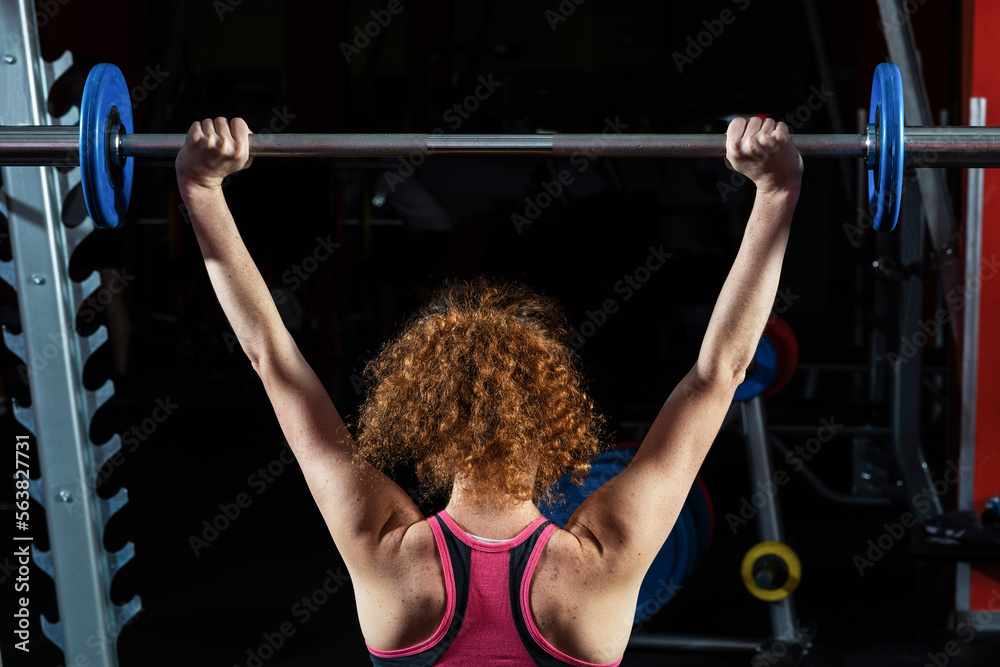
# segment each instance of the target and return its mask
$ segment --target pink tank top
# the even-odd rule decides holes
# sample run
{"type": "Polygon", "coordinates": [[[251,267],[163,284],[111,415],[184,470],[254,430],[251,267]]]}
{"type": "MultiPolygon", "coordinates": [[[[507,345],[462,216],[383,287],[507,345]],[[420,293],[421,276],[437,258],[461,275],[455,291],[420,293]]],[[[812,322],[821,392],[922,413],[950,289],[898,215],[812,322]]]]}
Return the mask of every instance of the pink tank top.
{"type": "Polygon", "coordinates": [[[616,667],[620,661],[606,665],[599,665],[574,658],[556,649],[542,637],[531,615],[528,595],[531,578],[544,547],[557,527],[542,516],[535,520],[515,538],[497,543],[480,540],[464,532],[444,510],[427,519],[435,537],[444,572],[447,599],[445,616],[434,635],[414,647],[392,651],[378,651],[368,647],[375,667],[419,667],[485,664],[509,667],[616,667]]]}

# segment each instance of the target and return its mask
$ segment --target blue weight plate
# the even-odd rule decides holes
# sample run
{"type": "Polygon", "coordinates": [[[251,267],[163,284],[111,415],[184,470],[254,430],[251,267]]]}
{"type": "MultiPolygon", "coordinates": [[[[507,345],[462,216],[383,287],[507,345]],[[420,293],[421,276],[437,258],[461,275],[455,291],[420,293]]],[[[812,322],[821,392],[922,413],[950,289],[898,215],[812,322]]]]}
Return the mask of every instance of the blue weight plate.
{"type": "MultiPolygon", "coordinates": [[[[80,155],[81,179],[85,203],[91,218],[98,227],[116,228],[123,220],[128,207],[132,186],[134,159],[126,159],[124,168],[120,170],[117,184],[109,167],[107,152],[108,121],[113,109],[117,109],[121,124],[127,133],[132,133],[133,129],[130,95],[124,77],[118,68],[110,64],[99,64],[92,69],[86,81],[81,104],[80,137],[80,155]]],[[[117,131],[117,125],[110,130],[117,131]]]]}
{"type": "Polygon", "coordinates": [[[681,557],[675,570],[681,584],[685,583],[693,573],[697,563],[697,539],[694,520],[690,508],[685,505],[675,525],[673,532],[677,534],[679,544],[678,551],[681,557]]]}
{"type": "Polygon", "coordinates": [[[879,149],[877,155],[869,156],[869,204],[874,228],[879,231],[892,231],[897,224],[902,194],[904,157],[904,99],[900,72],[896,65],[889,63],[880,63],[876,68],[873,80],[869,119],[869,123],[875,125],[879,149]]]}
{"type": "Polygon", "coordinates": [[[654,559],[640,586],[634,619],[634,623],[647,620],[657,613],[676,593],[683,583],[678,572],[679,556],[681,545],[675,530],[670,535],[654,559]]]}
{"type": "Polygon", "coordinates": [[[773,344],[768,340],[766,336],[762,336],[754,356],[756,367],[754,374],[739,385],[734,395],[734,401],[748,400],[763,393],[775,379],[777,372],[777,353],[773,344]]]}
{"type": "Polygon", "coordinates": [[[577,486],[570,481],[570,475],[566,475],[555,483],[555,491],[563,499],[551,507],[542,506],[543,514],[559,526],[563,526],[587,497],[602,484],[624,470],[635,454],[638,448],[617,448],[597,455],[591,461],[590,472],[581,486],[577,486]]]}
{"type": "Polygon", "coordinates": [[[711,513],[700,484],[696,482],[692,487],[685,505],[690,508],[694,521],[697,546],[697,561],[701,560],[707,551],[711,533],[711,513]]]}
{"type": "Polygon", "coordinates": [[[685,507],[679,516],[666,542],[657,555],[640,586],[635,618],[635,622],[647,620],[666,604],[680,589],[690,576],[696,564],[696,542],[694,534],[694,523],[689,509],[685,507]]]}

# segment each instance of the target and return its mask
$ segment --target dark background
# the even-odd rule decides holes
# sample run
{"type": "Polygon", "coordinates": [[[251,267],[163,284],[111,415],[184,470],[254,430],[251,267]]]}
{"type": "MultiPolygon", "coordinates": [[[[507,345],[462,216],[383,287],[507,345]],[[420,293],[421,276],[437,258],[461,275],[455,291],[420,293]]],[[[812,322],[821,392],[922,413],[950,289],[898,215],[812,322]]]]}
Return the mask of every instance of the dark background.
{"type": "MultiPolygon", "coordinates": [[[[545,10],[558,11],[559,2],[410,2],[349,64],[340,50],[385,2],[286,3],[275,0],[168,2],[76,0],[39,8],[43,54],[51,60],[68,48],[77,62],[51,96],[55,113],[78,99],[86,73],[96,62],[116,63],[134,90],[136,132],[184,132],[196,118],[243,116],[253,129],[302,133],[455,131],[463,133],[601,132],[608,119],[619,119],[630,132],[722,132],[731,114],[794,115],[822,82],[803,4],[789,0],[662,2],[588,0],[552,28],[545,10]],[[726,8],[737,17],[680,73],[673,57],[726,8]],[[481,75],[501,83],[456,129],[446,111],[472,94],[481,75]]],[[[397,192],[387,191],[384,172],[398,170],[399,160],[263,160],[230,181],[225,192],[247,245],[271,288],[281,288],[285,320],[347,421],[357,416],[362,365],[444,278],[488,273],[515,278],[560,299],[576,329],[610,297],[620,306],[580,349],[592,393],[621,441],[635,439],[694,360],[715,298],[736,253],[754,192],[748,185],[723,199],[718,184],[731,182],[721,160],[596,159],[538,219],[519,232],[512,220],[569,163],[540,157],[432,158],[397,192]],[[626,302],[613,286],[661,245],[674,256],[626,302]],[[341,246],[304,281],[288,277],[328,237],[341,246]]],[[[121,297],[78,323],[81,334],[108,323],[113,337],[86,365],[87,387],[114,378],[118,394],[94,418],[90,434],[96,444],[137,428],[122,464],[105,466],[100,496],[127,486],[131,502],[110,522],[104,545],[113,551],[131,539],[138,555],[111,584],[113,601],[141,595],[144,609],[120,635],[122,665],[246,665],[267,634],[290,620],[297,630],[265,664],[363,664],[368,660],[347,581],[305,624],[295,605],[333,574],[347,574],[296,466],[282,463],[283,439],[259,381],[235,341],[211,290],[192,230],[182,216],[170,162],[139,165],[127,223],[120,230],[94,232],[71,258],[74,279],[98,267],[131,276],[121,297]],[[219,536],[196,548],[191,541],[243,492],[251,501],[219,536]],[[150,434],[142,433],[159,400],[178,406],[150,434]]],[[[851,560],[901,512],[832,506],[795,476],[781,494],[788,538],[803,560],[805,576],[797,595],[801,618],[817,627],[816,664],[925,664],[949,609],[946,568],[914,562],[903,544],[860,578],[851,560]]],[[[796,332],[804,362],[864,363],[871,322],[868,267],[876,252],[869,231],[852,245],[857,165],[851,161],[846,182],[835,160],[808,160],[781,284],[785,318],[796,332]]],[[[766,606],[745,592],[738,564],[756,538],[753,524],[732,533],[723,520],[750,491],[741,436],[727,429],[706,460],[703,476],[714,497],[717,525],[711,550],[692,580],[643,630],[760,637],[770,630],[766,606]]],[[[872,71],[887,55],[874,1],[816,2],[836,94],[794,131],[830,133],[832,112],[841,115],[847,132],[858,132],[857,109],[868,109],[872,71]]],[[[933,112],[960,119],[960,3],[927,0],[912,14],[933,112]]],[[[767,404],[771,421],[817,425],[824,416],[849,424],[886,422],[886,406],[867,403],[850,374],[826,382],[807,400],[801,374],[767,404]]],[[[811,466],[830,486],[847,492],[851,442],[837,437],[811,466]]],[[[923,416],[927,457],[939,466],[946,446],[945,404],[927,399],[923,416]]],[[[4,393],[29,402],[13,356],[3,350],[4,393]]],[[[34,611],[57,617],[51,584],[36,569],[34,611]]],[[[59,665],[60,655],[35,630],[34,664],[59,665]]],[[[3,286],[4,324],[19,331],[14,294],[3,286]]],[[[623,665],[666,662],[628,653],[623,665]]],[[[945,351],[929,349],[928,364],[944,364],[945,351]]],[[[23,433],[7,408],[3,429],[23,433]]]]}

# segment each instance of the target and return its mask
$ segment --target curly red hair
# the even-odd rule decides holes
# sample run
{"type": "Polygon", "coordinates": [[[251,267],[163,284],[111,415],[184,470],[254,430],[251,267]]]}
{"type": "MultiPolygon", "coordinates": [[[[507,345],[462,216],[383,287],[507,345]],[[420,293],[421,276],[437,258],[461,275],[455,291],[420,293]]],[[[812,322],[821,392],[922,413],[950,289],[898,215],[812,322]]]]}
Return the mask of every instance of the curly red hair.
{"type": "Polygon", "coordinates": [[[569,330],[559,303],[516,283],[478,278],[444,285],[364,370],[372,384],[360,410],[357,439],[359,459],[385,470],[401,462],[414,462],[419,481],[431,492],[449,492],[456,478],[462,478],[464,495],[481,507],[497,507],[525,500],[552,500],[551,487],[560,476],[572,470],[574,482],[580,483],[589,470],[588,461],[600,450],[606,422],[586,393],[577,357],[565,342],[569,330]]]}

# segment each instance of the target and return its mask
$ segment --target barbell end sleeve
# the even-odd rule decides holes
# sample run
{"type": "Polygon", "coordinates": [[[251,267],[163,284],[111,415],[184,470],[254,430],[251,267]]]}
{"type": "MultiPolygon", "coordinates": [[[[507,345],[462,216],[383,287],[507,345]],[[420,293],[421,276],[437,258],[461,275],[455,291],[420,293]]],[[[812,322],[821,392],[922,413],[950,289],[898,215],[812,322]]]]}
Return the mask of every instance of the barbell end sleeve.
{"type": "Polygon", "coordinates": [[[932,126],[930,127],[906,127],[904,134],[904,156],[906,166],[916,168],[961,167],[992,168],[1000,167],[1000,127],[948,127],[932,126]]]}
{"type": "Polygon", "coordinates": [[[0,164],[7,166],[73,166],[79,164],[80,142],[79,128],[74,126],[0,126],[0,164]]]}

